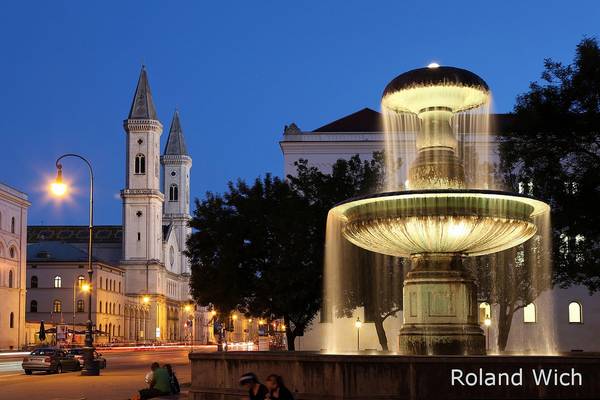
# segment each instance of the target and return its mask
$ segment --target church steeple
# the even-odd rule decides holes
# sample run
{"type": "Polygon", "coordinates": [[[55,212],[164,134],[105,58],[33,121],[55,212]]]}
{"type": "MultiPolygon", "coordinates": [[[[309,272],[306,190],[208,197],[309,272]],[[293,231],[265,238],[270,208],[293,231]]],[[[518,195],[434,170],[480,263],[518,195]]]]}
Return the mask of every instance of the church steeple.
{"type": "MultiPolygon", "coordinates": [[[[178,111],[175,111],[171,125],[168,139],[161,160],[164,173],[164,182],[163,191],[165,198],[164,207],[163,224],[171,226],[176,235],[179,249],[182,250],[186,248],[186,242],[191,232],[189,225],[190,215],[190,171],[192,164],[192,160],[188,153],[182,130],[178,111]]],[[[179,272],[190,274],[190,263],[186,256],[181,253],[179,264],[181,268],[179,272]]]]}
{"type": "Polygon", "coordinates": [[[146,70],[144,65],[142,65],[141,71],[133,100],[129,114],[128,119],[142,119],[157,120],[156,110],[153,102],[151,90],[149,84],[146,70]]]}
{"type": "Polygon", "coordinates": [[[181,127],[179,116],[179,112],[176,110],[173,117],[165,149],[163,155],[188,155],[187,149],[183,134],[181,127]]]}

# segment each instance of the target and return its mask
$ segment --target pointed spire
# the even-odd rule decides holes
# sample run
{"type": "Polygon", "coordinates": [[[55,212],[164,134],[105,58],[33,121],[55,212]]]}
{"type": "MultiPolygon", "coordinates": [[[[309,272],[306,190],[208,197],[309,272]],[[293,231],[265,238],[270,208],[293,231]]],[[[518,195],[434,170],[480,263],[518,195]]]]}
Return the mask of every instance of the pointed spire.
{"type": "Polygon", "coordinates": [[[178,110],[176,110],[173,117],[166,146],[165,147],[164,155],[188,155],[187,149],[181,127],[178,110]]]}
{"type": "Polygon", "coordinates": [[[143,64],[142,67],[134,97],[128,118],[129,119],[144,119],[157,120],[156,110],[152,98],[152,96],[148,80],[146,69],[143,64]]]}

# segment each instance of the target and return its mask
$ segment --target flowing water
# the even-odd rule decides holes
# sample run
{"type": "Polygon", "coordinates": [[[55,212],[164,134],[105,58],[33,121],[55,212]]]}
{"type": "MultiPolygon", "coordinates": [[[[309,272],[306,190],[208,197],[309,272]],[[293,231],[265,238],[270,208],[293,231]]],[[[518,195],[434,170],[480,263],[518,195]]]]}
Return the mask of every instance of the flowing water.
{"type": "MultiPolygon", "coordinates": [[[[366,251],[351,244],[342,235],[344,222],[339,214],[332,210],[328,216],[325,248],[324,301],[321,317],[322,335],[322,350],[332,353],[384,348],[386,342],[392,351],[397,350],[398,332],[401,325],[402,293],[403,278],[408,270],[407,260],[366,251]],[[358,318],[362,324],[356,324],[358,318]]],[[[552,271],[549,214],[536,218],[537,234],[531,239],[517,247],[481,257],[467,257],[468,265],[479,282],[479,300],[492,303],[491,327],[486,332],[489,353],[498,352],[499,324],[505,324],[507,318],[513,321],[506,350],[539,354],[551,354],[556,352],[552,286],[552,271]],[[530,302],[536,304],[535,323],[523,323],[523,307],[530,302]],[[502,311],[507,317],[500,318],[502,311]]],[[[451,121],[457,144],[457,155],[464,166],[464,188],[502,190],[497,170],[498,159],[497,148],[490,116],[491,100],[479,107],[455,114],[451,121]]],[[[416,138],[421,122],[417,114],[396,112],[383,109],[382,116],[385,133],[386,191],[412,190],[408,169],[416,158],[416,138]]]]}

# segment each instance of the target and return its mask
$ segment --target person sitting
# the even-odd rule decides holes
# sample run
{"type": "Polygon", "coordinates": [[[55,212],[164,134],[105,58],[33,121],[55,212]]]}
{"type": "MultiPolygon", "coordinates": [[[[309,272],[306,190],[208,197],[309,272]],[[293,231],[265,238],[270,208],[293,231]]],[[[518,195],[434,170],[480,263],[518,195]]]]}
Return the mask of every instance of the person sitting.
{"type": "Polygon", "coordinates": [[[170,364],[166,364],[164,367],[167,371],[169,376],[171,391],[172,394],[176,394],[180,393],[180,386],[177,378],[170,364]]]}
{"type": "Polygon", "coordinates": [[[269,390],[269,395],[268,399],[291,400],[295,400],[291,392],[285,385],[281,376],[276,374],[272,374],[267,377],[266,381],[266,385],[269,390]]]}
{"type": "Polygon", "coordinates": [[[254,373],[250,372],[245,374],[240,377],[239,384],[248,390],[248,400],[263,400],[267,399],[268,389],[263,385],[259,381],[257,377],[254,373]]]}
{"type": "Polygon", "coordinates": [[[157,362],[153,362],[151,366],[152,376],[149,383],[149,387],[145,389],[139,390],[140,399],[144,400],[170,394],[171,391],[170,380],[167,370],[165,368],[161,368],[157,362]]]}

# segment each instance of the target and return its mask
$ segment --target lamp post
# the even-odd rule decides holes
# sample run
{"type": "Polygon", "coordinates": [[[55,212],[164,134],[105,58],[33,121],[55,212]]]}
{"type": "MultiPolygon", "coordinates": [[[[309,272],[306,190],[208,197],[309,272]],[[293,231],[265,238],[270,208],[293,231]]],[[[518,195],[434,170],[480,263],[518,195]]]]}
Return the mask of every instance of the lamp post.
{"type": "Polygon", "coordinates": [[[357,352],[360,351],[360,328],[362,327],[362,323],[359,317],[357,317],[357,319],[355,322],[355,326],[357,330],[357,352]]]}
{"type": "MultiPolygon", "coordinates": [[[[77,154],[68,153],[61,156],[56,160],[57,176],[55,182],[52,182],[51,189],[54,194],[59,197],[64,196],[67,191],[67,187],[62,178],[62,165],[60,162],[63,158],[74,157],[84,161],[88,168],[90,181],[89,200],[89,221],[88,254],[88,281],[91,285],[93,281],[93,270],[92,266],[93,254],[93,206],[94,184],[94,176],[91,164],[87,159],[77,154]]],[[[93,357],[95,349],[93,345],[92,300],[92,292],[91,287],[88,293],[88,319],[86,324],[85,345],[83,349],[84,365],[81,374],[87,376],[100,375],[99,365],[94,361],[93,357]]]]}

